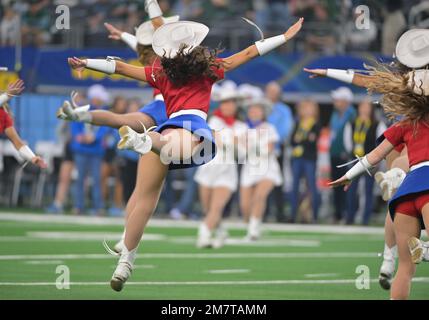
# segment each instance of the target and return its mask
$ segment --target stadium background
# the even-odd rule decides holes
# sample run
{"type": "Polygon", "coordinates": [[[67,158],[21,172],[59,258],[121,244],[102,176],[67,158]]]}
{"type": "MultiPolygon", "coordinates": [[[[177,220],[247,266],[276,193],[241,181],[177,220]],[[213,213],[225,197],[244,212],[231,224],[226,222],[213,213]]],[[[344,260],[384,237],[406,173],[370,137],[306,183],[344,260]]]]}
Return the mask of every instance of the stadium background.
{"type": "MultiPolygon", "coordinates": [[[[197,251],[193,246],[196,224],[185,222],[174,227],[156,222],[147,232],[155,236],[144,249],[151,262],[143,262],[140,267],[144,272],[135,278],[123,298],[328,298],[337,299],[387,298],[386,293],[373,284],[368,291],[355,289],[356,265],[369,265],[375,278],[379,260],[376,253],[382,250],[382,230],[378,228],[353,227],[309,228],[298,226],[292,229],[275,224],[266,225],[266,241],[258,246],[248,246],[233,241],[210,257],[206,252],[197,251]],[[231,274],[209,273],[209,269],[251,270],[231,274]],[[227,294],[221,286],[230,284],[235,285],[227,294]],[[178,258],[178,266],[172,267],[170,260],[178,258]],[[317,273],[307,259],[317,265],[317,273]],[[148,286],[142,293],[140,285],[148,286]],[[192,257],[200,262],[194,265],[192,257]],[[348,252],[341,246],[345,242],[348,252]],[[178,256],[168,254],[174,251],[178,256]],[[210,281],[220,282],[210,285],[210,281]]],[[[327,127],[333,109],[330,92],[343,84],[331,79],[312,80],[302,71],[302,67],[315,68],[362,69],[364,64],[381,59],[389,62],[395,41],[403,31],[411,27],[428,27],[429,1],[413,1],[293,0],[288,1],[264,0],[159,0],[165,16],[179,14],[181,18],[203,22],[212,28],[205,44],[226,49],[224,55],[238,50],[259,39],[255,30],[239,18],[245,16],[258,23],[268,36],[282,32],[296,17],[304,16],[306,20],[304,29],[293,43],[267,56],[256,60],[227,76],[238,84],[249,83],[263,88],[269,81],[277,80],[283,88],[282,100],[294,110],[295,104],[308,96],[320,103],[321,123],[327,127]],[[355,7],[366,4],[370,9],[371,29],[359,31],[355,28],[355,7]]],[[[0,65],[8,67],[10,71],[0,73],[0,90],[19,76],[26,81],[26,93],[11,102],[16,126],[20,134],[36,151],[44,149],[55,158],[58,141],[56,111],[72,90],[84,91],[93,84],[101,82],[114,95],[140,99],[142,104],[151,100],[151,90],[135,82],[118,77],[110,78],[95,72],[87,72],[82,80],[72,73],[66,62],[68,56],[79,56],[97,58],[112,55],[137,64],[135,53],[122,43],[109,40],[102,23],[107,21],[131,33],[146,17],[142,1],[76,0],[53,1],[45,0],[14,1],[2,0],[0,7],[0,65]],[[55,29],[55,7],[66,4],[71,11],[70,30],[55,29]]],[[[58,176],[58,161],[52,158],[52,168],[45,173],[29,166],[22,171],[18,157],[3,138],[0,142],[0,201],[1,207],[0,220],[0,298],[108,298],[117,297],[103,288],[104,281],[109,278],[112,261],[95,258],[101,252],[100,241],[112,234],[119,235],[121,220],[87,219],[70,221],[66,218],[37,215],[52,201],[58,176]],[[74,281],[80,282],[69,292],[52,289],[56,262],[67,262],[75,271],[74,281]],[[22,281],[35,284],[27,287],[15,284],[22,281]]],[[[323,140],[320,144],[321,168],[319,183],[324,201],[320,224],[331,222],[332,208],[330,191],[323,186],[329,173],[328,161],[322,162],[328,151],[323,140]]],[[[420,267],[412,298],[428,298],[428,272],[420,267]]],[[[169,182],[173,186],[175,202],[187,187],[185,173],[177,173],[169,182]]],[[[384,219],[384,205],[380,200],[372,224],[379,226],[384,219]]],[[[355,94],[355,105],[366,96],[366,91],[350,86],[355,94]]],[[[168,217],[167,206],[162,202],[155,218],[168,217]]],[[[243,229],[231,222],[232,236],[242,237],[243,229]]],[[[196,200],[189,219],[198,219],[200,208],[196,200]]],[[[233,210],[232,217],[238,219],[239,210],[233,210]]],[[[286,173],[286,184],[291,182],[286,173]]]]}

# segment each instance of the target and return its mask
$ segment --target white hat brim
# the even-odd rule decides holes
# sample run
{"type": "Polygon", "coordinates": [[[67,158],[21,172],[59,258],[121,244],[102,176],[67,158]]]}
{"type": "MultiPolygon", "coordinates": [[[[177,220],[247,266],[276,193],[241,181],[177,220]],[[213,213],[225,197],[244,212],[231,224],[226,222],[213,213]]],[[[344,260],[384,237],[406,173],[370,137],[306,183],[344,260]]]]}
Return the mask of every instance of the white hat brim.
{"type": "Polygon", "coordinates": [[[396,46],[395,53],[397,60],[404,65],[410,68],[420,68],[429,64],[429,30],[425,29],[413,29],[406,32],[402,35],[398,41],[396,46]],[[428,46],[425,54],[419,53],[415,51],[411,48],[412,41],[422,36],[427,39],[428,46]]]}
{"type": "Polygon", "coordinates": [[[183,44],[188,46],[187,53],[189,53],[203,42],[209,32],[209,28],[205,25],[200,23],[189,21],[180,21],[176,22],[165,24],[156,30],[153,36],[153,41],[152,46],[154,51],[158,56],[163,57],[164,55],[169,58],[174,58],[177,54],[180,48],[183,44]],[[185,27],[192,30],[194,36],[191,38],[181,42],[173,41],[172,36],[174,31],[181,27],[185,27]]]}
{"type": "MultiPolygon", "coordinates": [[[[153,25],[152,21],[148,21],[143,23],[136,29],[136,39],[139,44],[146,46],[152,45],[153,40],[153,36],[155,32],[155,29],[153,25]]],[[[168,17],[163,17],[164,24],[172,23],[175,22],[179,21],[180,17],[178,15],[174,16],[168,17]]]]}

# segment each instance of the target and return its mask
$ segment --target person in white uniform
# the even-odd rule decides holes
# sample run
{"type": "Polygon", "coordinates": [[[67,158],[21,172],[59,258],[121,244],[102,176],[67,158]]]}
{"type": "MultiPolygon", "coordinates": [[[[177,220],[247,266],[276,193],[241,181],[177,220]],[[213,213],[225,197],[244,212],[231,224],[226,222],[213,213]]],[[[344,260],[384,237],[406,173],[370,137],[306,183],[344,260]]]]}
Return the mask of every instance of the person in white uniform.
{"type": "Polygon", "coordinates": [[[246,134],[247,126],[236,118],[237,112],[239,95],[236,85],[231,81],[225,81],[223,85],[218,87],[212,92],[212,100],[219,102],[219,106],[214,112],[208,122],[210,128],[216,131],[217,154],[211,162],[198,168],[194,178],[199,185],[199,194],[205,217],[198,230],[197,247],[204,248],[221,247],[227,236],[227,232],[220,225],[224,209],[231,197],[238,187],[238,173],[237,162],[238,150],[235,148],[237,139],[246,134]]]}
{"type": "Polygon", "coordinates": [[[268,197],[275,186],[280,186],[283,181],[281,171],[274,152],[274,146],[279,140],[279,136],[275,128],[266,121],[266,116],[270,113],[272,106],[271,102],[263,98],[257,98],[247,103],[247,123],[248,127],[247,140],[247,153],[246,160],[242,168],[240,180],[240,207],[244,218],[248,223],[247,239],[252,240],[257,240],[260,236],[261,231],[260,228],[268,197]]]}

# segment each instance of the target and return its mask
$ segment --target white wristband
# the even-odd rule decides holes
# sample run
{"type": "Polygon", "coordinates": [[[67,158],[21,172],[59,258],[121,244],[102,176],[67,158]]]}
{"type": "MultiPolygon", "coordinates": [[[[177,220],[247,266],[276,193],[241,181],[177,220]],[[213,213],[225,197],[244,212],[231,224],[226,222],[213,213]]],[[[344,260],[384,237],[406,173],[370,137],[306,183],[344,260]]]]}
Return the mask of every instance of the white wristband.
{"type": "Polygon", "coordinates": [[[24,160],[29,161],[30,161],[36,156],[30,148],[26,145],[24,145],[18,150],[20,155],[24,160]]]}
{"type": "Polygon", "coordinates": [[[145,7],[146,11],[148,14],[150,19],[156,18],[162,16],[163,14],[157,0],[145,0],[145,7]]]}
{"type": "Polygon", "coordinates": [[[328,77],[347,83],[352,83],[354,76],[354,71],[334,69],[327,69],[327,77],[328,77]]]}
{"type": "Polygon", "coordinates": [[[260,55],[260,56],[264,55],[282,45],[286,43],[286,38],[284,34],[277,36],[262,40],[255,42],[255,44],[260,55]]]}
{"type": "Polygon", "coordinates": [[[121,36],[121,40],[127,44],[132,50],[137,51],[137,40],[135,36],[131,34],[126,32],[122,32],[121,36]]]}
{"type": "Polygon", "coordinates": [[[368,161],[367,156],[364,157],[359,159],[359,160],[345,175],[348,180],[353,180],[364,173],[369,172],[373,167],[368,161]]]}
{"type": "Polygon", "coordinates": [[[116,67],[116,61],[113,59],[87,59],[87,61],[86,68],[89,69],[102,72],[107,74],[111,74],[115,73],[116,67]]]}
{"type": "Polygon", "coordinates": [[[0,95],[0,106],[8,102],[9,98],[8,94],[6,93],[4,93],[0,95]]]}

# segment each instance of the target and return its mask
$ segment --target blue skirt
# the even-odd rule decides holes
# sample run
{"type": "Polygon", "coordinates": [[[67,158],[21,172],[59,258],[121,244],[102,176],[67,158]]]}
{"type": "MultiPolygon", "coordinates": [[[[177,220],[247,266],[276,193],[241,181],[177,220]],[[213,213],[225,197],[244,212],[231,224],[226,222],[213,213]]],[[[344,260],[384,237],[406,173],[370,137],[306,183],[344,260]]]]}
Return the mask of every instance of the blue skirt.
{"type": "Polygon", "coordinates": [[[156,100],[146,105],[139,110],[139,112],[144,113],[151,117],[154,121],[156,126],[158,126],[166,122],[168,119],[166,111],[166,106],[163,100],[156,100]]]}
{"type": "Polygon", "coordinates": [[[427,192],[429,192],[429,166],[424,166],[409,172],[397,191],[389,202],[389,211],[393,221],[397,206],[405,196],[427,192]]]}
{"type": "Polygon", "coordinates": [[[199,138],[201,143],[199,152],[198,152],[190,159],[175,161],[169,164],[169,170],[181,169],[200,166],[209,162],[216,156],[216,147],[212,130],[208,125],[205,119],[195,115],[186,114],[172,118],[159,125],[155,130],[157,132],[161,132],[169,128],[182,128],[189,131],[199,138]]]}

